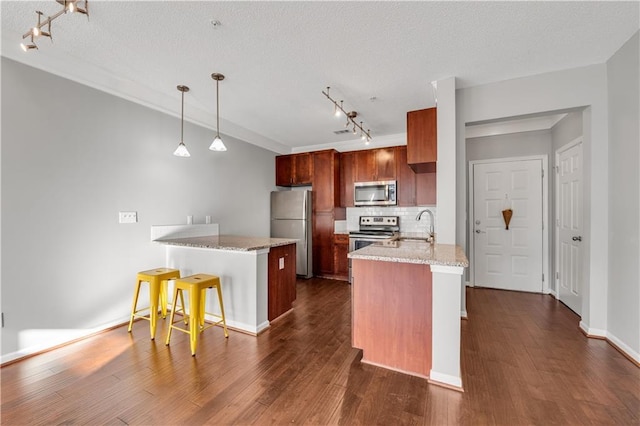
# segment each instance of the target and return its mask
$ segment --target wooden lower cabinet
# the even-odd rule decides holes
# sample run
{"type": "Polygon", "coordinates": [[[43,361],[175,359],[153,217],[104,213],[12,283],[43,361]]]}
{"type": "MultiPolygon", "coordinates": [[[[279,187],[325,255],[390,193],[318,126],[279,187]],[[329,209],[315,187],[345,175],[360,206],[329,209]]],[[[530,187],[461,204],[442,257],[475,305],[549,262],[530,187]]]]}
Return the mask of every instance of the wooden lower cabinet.
{"type": "Polygon", "coordinates": [[[349,238],[348,234],[335,234],[334,241],[334,274],[336,279],[348,281],[349,265],[349,260],[347,256],[349,249],[349,238]]]}
{"type": "Polygon", "coordinates": [[[284,246],[272,247],[269,252],[268,257],[268,319],[270,322],[291,309],[296,298],[296,244],[290,244],[284,246]],[[284,268],[280,270],[280,259],[284,259],[283,262],[284,268]]]}
{"type": "Polygon", "coordinates": [[[313,218],[314,222],[313,237],[313,267],[315,276],[324,277],[332,277],[334,273],[334,258],[333,253],[334,243],[333,239],[334,233],[334,213],[328,213],[316,212],[313,218]]]}
{"type": "Polygon", "coordinates": [[[352,259],[352,346],[363,350],[362,362],[379,366],[425,378],[429,378],[432,362],[432,274],[429,265],[356,259],[352,259]]]}

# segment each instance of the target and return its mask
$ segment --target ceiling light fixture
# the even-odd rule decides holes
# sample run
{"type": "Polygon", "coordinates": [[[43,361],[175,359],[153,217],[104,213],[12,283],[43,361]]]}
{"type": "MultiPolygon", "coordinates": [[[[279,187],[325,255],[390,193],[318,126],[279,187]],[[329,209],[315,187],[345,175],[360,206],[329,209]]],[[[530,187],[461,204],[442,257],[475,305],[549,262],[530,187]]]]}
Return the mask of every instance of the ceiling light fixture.
{"type": "Polygon", "coordinates": [[[219,129],[219,90],[218,86],[220,81],[224,80],[225,76],[221,74],[217,73],[213,73],[211,76],[216,82],[216,136],[213,141],[209,148],[210,150],[217,151],[226,151],[227,149],[222,140],[220,136],[219,129]]]}
{"type": "Polygon", "coordinates": [[[370,129],[364,130],[362,120],[359,125],[355,120],[357,116],[357,111],[352,111],[348,112],[344,110],[343,106],[343,102],[341,99],[340,104],[336,101],[330,97],[329,93],[330,87],[327,87],[326,90],[321,92],[334,104],[334,115],[339,116],[341,112],[346,116],[347,120],[345,127],[350,127],[348,126],[353,125],[353,134],[357,134],[357,129],[359,129],[362,135],[363,140],[368,144],[371,139],[370,129]]]}
{"type": "Polygon", "coordinates": [[[181,121],[181,133],[180,142],[177,148],[173,154],[180,157],[190,157],[190,154],[187,149],[183,141],[184,117],[184,93],[190,91],[189,87],[182,85],[178,85],[177,88],[182,94],[182,98],[181,121]]]}
{"type": "Polygon", "coordinates": [[[38,18],[37,24],[22,36],[23,39],[30,38],[32,44],[21,43],[21,47],[25,52],[32,49],[38,49],[34,39],[40,37],[48,37],[53,41],[51,30],[51,22],[66,13],[80,13],[86,15],[89,19],[89,13],[88,0],[55,0],[63,6],[62,9],[53,15],[47,17],[44,21],[40,20],[44,12],[36,11],[38,18]],[[42,31],[42,28],[46,26],[48,31],[42,31]],[[80,2],[84,6],[82,7],[78,6],[80,2]]]}

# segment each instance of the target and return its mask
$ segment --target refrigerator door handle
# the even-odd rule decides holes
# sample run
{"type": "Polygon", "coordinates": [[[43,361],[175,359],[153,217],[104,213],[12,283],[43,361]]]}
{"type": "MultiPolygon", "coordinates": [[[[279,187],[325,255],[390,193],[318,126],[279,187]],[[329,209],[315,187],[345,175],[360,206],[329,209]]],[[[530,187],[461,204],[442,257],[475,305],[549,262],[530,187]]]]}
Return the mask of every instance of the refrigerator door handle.
{"type": "MultiPolygon", "coordinates": [[[[303,235],[307,236],[307,221],[305,220],[303,220],[303,235]]],[[[304,248],[305,254],[307,251],[307,242],[308,238],[304,238],[304,248]]]]}

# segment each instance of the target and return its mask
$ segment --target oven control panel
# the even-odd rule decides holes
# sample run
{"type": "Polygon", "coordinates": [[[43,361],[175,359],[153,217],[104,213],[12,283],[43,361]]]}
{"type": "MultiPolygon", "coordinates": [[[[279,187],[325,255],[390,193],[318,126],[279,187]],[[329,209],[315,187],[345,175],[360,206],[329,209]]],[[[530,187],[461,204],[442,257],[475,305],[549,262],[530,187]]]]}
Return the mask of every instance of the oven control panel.
{"type": "Polygon", "coordinates": [[[361,216],[359,219],[360,226],[393,227],[398,227],[399,216],[361,216]]]}

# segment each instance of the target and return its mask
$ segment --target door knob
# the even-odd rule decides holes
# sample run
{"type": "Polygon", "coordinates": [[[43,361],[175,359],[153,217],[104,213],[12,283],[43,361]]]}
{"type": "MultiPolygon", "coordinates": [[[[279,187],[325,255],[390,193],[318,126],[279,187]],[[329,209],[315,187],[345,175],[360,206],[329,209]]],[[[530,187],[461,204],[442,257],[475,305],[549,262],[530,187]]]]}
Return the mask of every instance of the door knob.
{"type": "Polygon", "coordinates": [[[582,240],[581,236],[576,236],[571,239],[574,241],[582,241],[582,240]]]}
{"type": "Polygon", "coordinates": [[[484,232],[480,231],[482,230],[477,229],[476,228],[475,233],[479,234],[484,232]]]}

